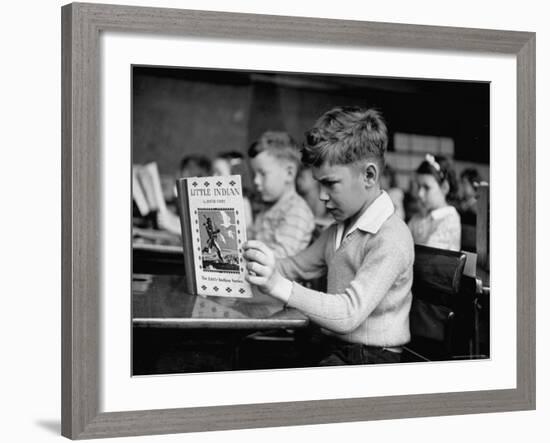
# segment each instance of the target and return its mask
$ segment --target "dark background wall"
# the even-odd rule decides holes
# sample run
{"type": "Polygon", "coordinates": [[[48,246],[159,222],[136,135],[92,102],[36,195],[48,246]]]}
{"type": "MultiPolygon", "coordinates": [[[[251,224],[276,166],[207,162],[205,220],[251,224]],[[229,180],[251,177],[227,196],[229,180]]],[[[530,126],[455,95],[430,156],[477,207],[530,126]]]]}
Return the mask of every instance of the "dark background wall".
{"type": "Polygon", "coordinates": [[[381,110],[387,121],[390,133],[389,151],[394,151],[393,134],[400,133],[451,138],[454,144],[454,157],[460,165],[476,164],[488,172],[489,154],[489,84],[458,81],[438,81],[278,73],[135,67],[133,71],[133,163],[157,162],[162,175],[173,175],[177,170],[181,156],[192,153],[201,153],[211,156],[226,150],[246,151],[250,143],[266,130],[286,130],[300,143],[304,133],[323,112],[337,105],[351,105],[374,106],[381,110]]]}

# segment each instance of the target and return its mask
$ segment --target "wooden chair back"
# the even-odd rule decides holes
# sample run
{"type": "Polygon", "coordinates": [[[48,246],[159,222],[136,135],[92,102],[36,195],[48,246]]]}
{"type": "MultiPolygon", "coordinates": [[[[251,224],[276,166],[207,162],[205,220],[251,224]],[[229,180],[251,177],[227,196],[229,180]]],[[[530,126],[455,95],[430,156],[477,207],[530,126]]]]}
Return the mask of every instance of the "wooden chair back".
{"type": "Polygon", "coordinates": [[[473,328],[473,298],[475,294],[475,279],[470,278],[463,275],[466,262],[466,253],[445,250],[415,245],[415,259],[413,271],[413,298],[410,315],[411,342],[406,348],[421,360],[444,360],[467,354],[473,328]]]}

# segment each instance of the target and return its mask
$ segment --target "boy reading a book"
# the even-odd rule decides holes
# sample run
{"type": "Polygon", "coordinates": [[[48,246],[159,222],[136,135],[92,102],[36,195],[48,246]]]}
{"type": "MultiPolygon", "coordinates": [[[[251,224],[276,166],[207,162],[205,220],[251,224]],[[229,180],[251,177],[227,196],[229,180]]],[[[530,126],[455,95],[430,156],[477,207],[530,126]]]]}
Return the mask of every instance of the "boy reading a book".
{"type": "Polygon", "coordinates": [[[300,162],[300,152],[290,135],[284,132],[267,131],[252,145],[248,152],[253,172],[253,182],[264,203],[269,205],[267,209],[257,215],[254,223],[249,232],[249,237],[260,241],[268,247],[277,258],[293,255],[304,249],[309,245],[314,228],[314,215],[305,201],[296,191],[295,181],[300,162]]]}
{"type": "Polygon", "coordinates": [[[303,312],[322,329],[317,363],[322,365],[363,364],[399,362],[402,348],[410,339],[409,320],[414,252],[412,237],[405,223],[395,213],[391,198],[380,188],[380,179],[384,164],[384,155],[387,145],[387,127],[377,110],[354,107],[339,107],[326,112],[307,134],[302,161],[312,165],[314,176],[321,186],[320,198],[336,221],[307,249],[292,257],[277,261],[272,249],[260,241],[250,240],[245,246],[249,282],[264,292],[303,312]],[[307,288],[295,282],[319,277],[327,273],[327,292],[320,292],[307,288]]]}

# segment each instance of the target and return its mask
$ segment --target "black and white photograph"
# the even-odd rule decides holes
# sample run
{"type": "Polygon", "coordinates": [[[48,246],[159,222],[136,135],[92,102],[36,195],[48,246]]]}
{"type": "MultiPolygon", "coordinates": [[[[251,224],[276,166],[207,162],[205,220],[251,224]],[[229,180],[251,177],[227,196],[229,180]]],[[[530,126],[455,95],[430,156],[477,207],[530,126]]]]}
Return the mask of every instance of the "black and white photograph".
{"type": "Polygon", "coordinates": [[[131,72],[132,98],[132,375],[147,375],[380,364],[406,364],[491,359],[490,288],[490,82],[155,66],[133,66],[131,72]],[[240,179],[238,194],[242,214],[216,206],[216,178],[236,176],[240,179]],[[201,202],[192,217],[188,200],[178,198],[177,180],[206,180],[201,202]],[[230,285],[231,274],[240,271],[251,294],[240,299],[230,285]],[[228,273],[221,285],[208,283],[208,273],[228,273]],[[189,265],[197,255],[204,280],[189,265]]]}
{"type": "Polygon", "coordinates": [[[129,443],[339,442],[363,437],[380,442],[437,443],[545,441],[550,417],[549,356],[545,349],[550,327],[544,259],[550,245],[548,200],[550,151],[549,113],[550,29],[544,2],[415,1],[359,2],[176,0],[89,0],[83,1],[8,2],[3,12],[3,153],[3,274],[2,368],[3,442],[32,442],[122,438],[129,443]]]}

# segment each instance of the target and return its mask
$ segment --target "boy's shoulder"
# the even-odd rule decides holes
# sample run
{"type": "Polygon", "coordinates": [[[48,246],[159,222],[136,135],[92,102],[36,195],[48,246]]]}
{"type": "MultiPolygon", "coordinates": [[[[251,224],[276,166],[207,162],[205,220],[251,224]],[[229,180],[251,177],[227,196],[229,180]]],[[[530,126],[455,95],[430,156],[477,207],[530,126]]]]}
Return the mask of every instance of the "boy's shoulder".
{"type": "Polygon", "coordinates": [[[304,198],[300,196],[297,192],[293,192],[293,193],[285,198],[281,205],[281,209],[286,215],[293,216],[300,216],[303,218],[314,220],[314,215],[310,207],[307,203],[304,198]]]}
{"type": "Polygon", "coordinates": [[[292,197],[291,202],[292,205],[299,208],[304,209],[308,212],[313,216],[313,213],[310,207],[304,198],[296,192],[295,192],[292,197]]]}
{"type": "Polygon", "coordinates": [[[388,232],[392,232],[398,235],[411,236],[410,231],[405,221],[394,212],[394,213],[387,218],[381,226],[380,231],[388,232]]]}
{"type": "Polygon", "coordinates": [[[414,241],[410,230],[406,223],[394,212],[381,226],[375,237],[382,243],[391,245],[399,250],[414,250],[414,241]]]}
{"type": "Polygon", "coordinates": [[[265,219],[279,220],[291,218],[295,218],[300,219],[312,225],[314,224],[314,215],[311,209],[305,200],[296,192],[295,192],[285,196],[274,204],[274,205],[262,211],[260,211],[259,216],[265,219]]]}

